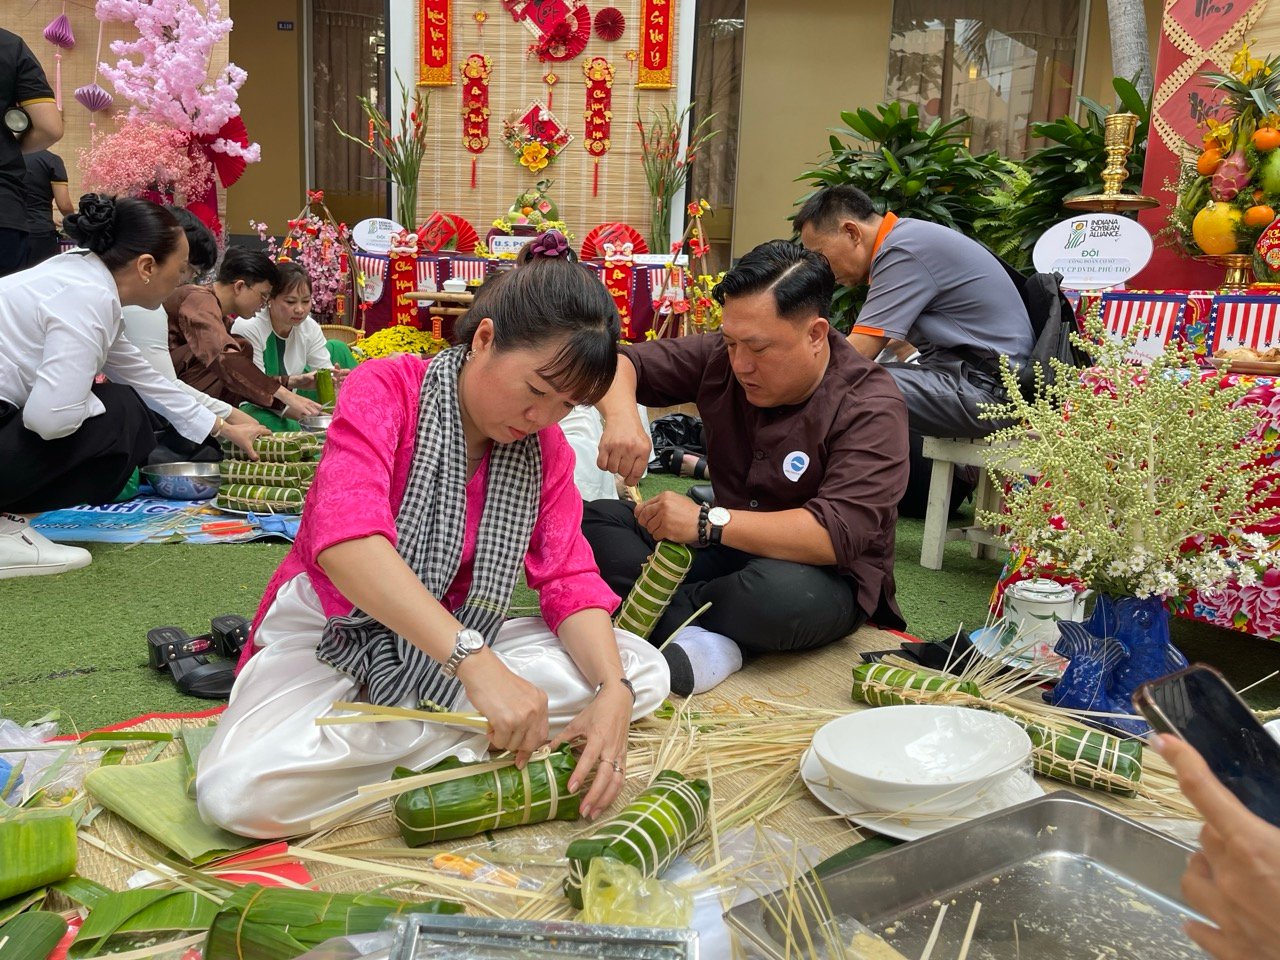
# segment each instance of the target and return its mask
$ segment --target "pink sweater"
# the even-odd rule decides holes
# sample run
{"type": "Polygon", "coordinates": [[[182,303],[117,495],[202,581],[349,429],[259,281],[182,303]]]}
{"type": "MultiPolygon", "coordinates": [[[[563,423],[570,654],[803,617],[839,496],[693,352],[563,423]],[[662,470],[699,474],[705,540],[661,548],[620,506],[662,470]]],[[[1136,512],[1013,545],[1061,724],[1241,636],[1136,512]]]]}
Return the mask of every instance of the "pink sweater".
{"type": "MultiPolygon", "coordinates": [[[[252,627],[255,632],[281,586],[300,573],[307,573],[327,616],[346,616],[353,606],[328,579],[316,560],[325,549],[346,541],[380,534],[396,545],[395,519],[404,494],[415,446],[422,381],[430,361],[418,356],[405,355],[362,363],[345,381],[294,545],[270,580],[252,627]]],[[[527,585],[538,594],[542,616],[553,633],[569,615],[590,607],[612,612],[620,601],[601,578],[591,550],[580,530],[583,503],[574,483],[575,454],[557,425],[540,431],[543,477],[540,507],[525,560],[527,585]]],[[[459,609],[470,587],[489,464],[487,455],[466,486],[466,521],[460,568],[442,601],[449,610],[459,609]]],[[[241,659],[241,667],[256,650],[250,643],[241,659]]]]}

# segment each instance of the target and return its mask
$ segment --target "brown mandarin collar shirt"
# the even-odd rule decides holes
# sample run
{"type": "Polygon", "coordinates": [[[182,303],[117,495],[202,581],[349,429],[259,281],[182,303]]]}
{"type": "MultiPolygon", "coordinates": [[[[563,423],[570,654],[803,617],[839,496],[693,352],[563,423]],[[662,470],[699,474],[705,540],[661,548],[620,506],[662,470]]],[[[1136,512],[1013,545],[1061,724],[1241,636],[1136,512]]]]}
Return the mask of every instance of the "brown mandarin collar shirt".
{"type": "Polygon", "coordinates": [[[234,405],[247,400],[266,408],[279,406],[273,395],[287,378],[267,376],[254,364],[252,347],[245,339],[232,336],[230,321],[224,318],[221,305],[212,290],[205,286],[189,284],[178,288],[165,302],[164,307],[168,316],[168,345],[178,378],[204,393],[234,405]]]}
{"type": "Polygon", "coordinates": [[[859,604],[879,626],[902,629],[905,625],[896,604],[892,570],[897,507],[908,477],[908,437],[906,404],[888,372],[862,356],[834,329],[829,335],[830,361],[816,392],[802,404],[764,409],[749,403],[730,366],[727,352],[720,334],[688,336],[623,346],[621,351],[637,368],[637,400],[652,407],[695,402],[702,419],[718,505],[732,509],[771,512],[804,507],[831,536],[839,572],[856,580],[859,604]]]}

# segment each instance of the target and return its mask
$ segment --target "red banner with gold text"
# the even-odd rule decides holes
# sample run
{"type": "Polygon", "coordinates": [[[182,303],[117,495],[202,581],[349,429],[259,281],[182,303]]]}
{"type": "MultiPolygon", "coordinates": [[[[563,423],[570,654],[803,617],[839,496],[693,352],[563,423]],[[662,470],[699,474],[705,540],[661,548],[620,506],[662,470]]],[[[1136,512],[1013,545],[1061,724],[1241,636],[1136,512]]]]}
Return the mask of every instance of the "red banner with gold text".
{"type": "Polygon", "coordinates": [[[668,89],[673,87],[673,68],[672,59],[674,16],[670,0],[643,0],[640,28],[641,40],[637,89],[668,89]]]}
{"type": "Polygon", "coordinates": [[[592,197],[598,195],[599,163],[611,147],[612,89],[615,69],[605,57],[595,56],[583,62],[586,90],[586,100],[584,112],[585,126],[585,148],[593,159],[593,174],[592,197]]]}
{"type": "Polygon", "coordinates": [[[390,281],[393,295],[391,325],[402,325],[419,326],[416,302],[407,298],[405,294],[412,292],[416,289],[416,256],[412,254],[391,254],[389,265],[390,281]]]}
{"type": "Polygon", "coordinates": [[[452,43],[452,0],[421,0],[420,7],[419,73],[418,84],[424,86],[447,86],[454,84],[451,53],[452,43]]]}

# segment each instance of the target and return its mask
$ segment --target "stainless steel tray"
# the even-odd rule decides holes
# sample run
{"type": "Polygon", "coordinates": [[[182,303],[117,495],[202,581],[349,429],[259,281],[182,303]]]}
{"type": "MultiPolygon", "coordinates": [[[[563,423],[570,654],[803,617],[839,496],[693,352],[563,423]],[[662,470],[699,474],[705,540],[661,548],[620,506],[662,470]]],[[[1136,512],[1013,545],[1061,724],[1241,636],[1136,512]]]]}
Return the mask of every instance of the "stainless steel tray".
{"type": "Polygon", "coordinates": [[[410,914],[400,925],[390,955],[393,960],[421,960],[443,958],[462,960],[546,960],[565,958],[588,958],[604,960],[698,960],[697,934],[690,930],[598,925],[563,922],[522,921],[455,915],[410,914]]]}
{"type": "MultiPolygon", "coordinates": [[[[982,901],[968,960],[1190,960],[1207,956],[1183,934],[1182,925],[1191,915],[1178,888],[1191,848],[1076,795],[1059,791],[858,861],[823,878],[821,886],[836,918],[848,916],[868,926],[908,958],[920,957],[943,903],[948,907],[933,957],[957,957],[976,901],[982,901]]],[[[781,924],[789,902],[774,895],[739,905],[725,914],[727,922],[776,958],[784,958],[786,935],[781,924]]],[[[811,916],[805,922],[816,931],[820,922],[811,916]]]]}

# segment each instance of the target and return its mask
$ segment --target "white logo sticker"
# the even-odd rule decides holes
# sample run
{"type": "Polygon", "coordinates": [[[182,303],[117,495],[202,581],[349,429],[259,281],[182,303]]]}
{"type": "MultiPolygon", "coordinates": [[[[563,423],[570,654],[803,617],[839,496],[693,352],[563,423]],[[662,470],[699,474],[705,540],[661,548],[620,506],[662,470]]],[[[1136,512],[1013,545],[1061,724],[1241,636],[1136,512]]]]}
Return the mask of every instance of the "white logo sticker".
{"type": "Polygon", "coordinates": [[[797,482],[807,469],[810,463],[810,457],[802,451],[793,451],[784,458],[782,469],[785,477],[792,482],[797,482]]]}

